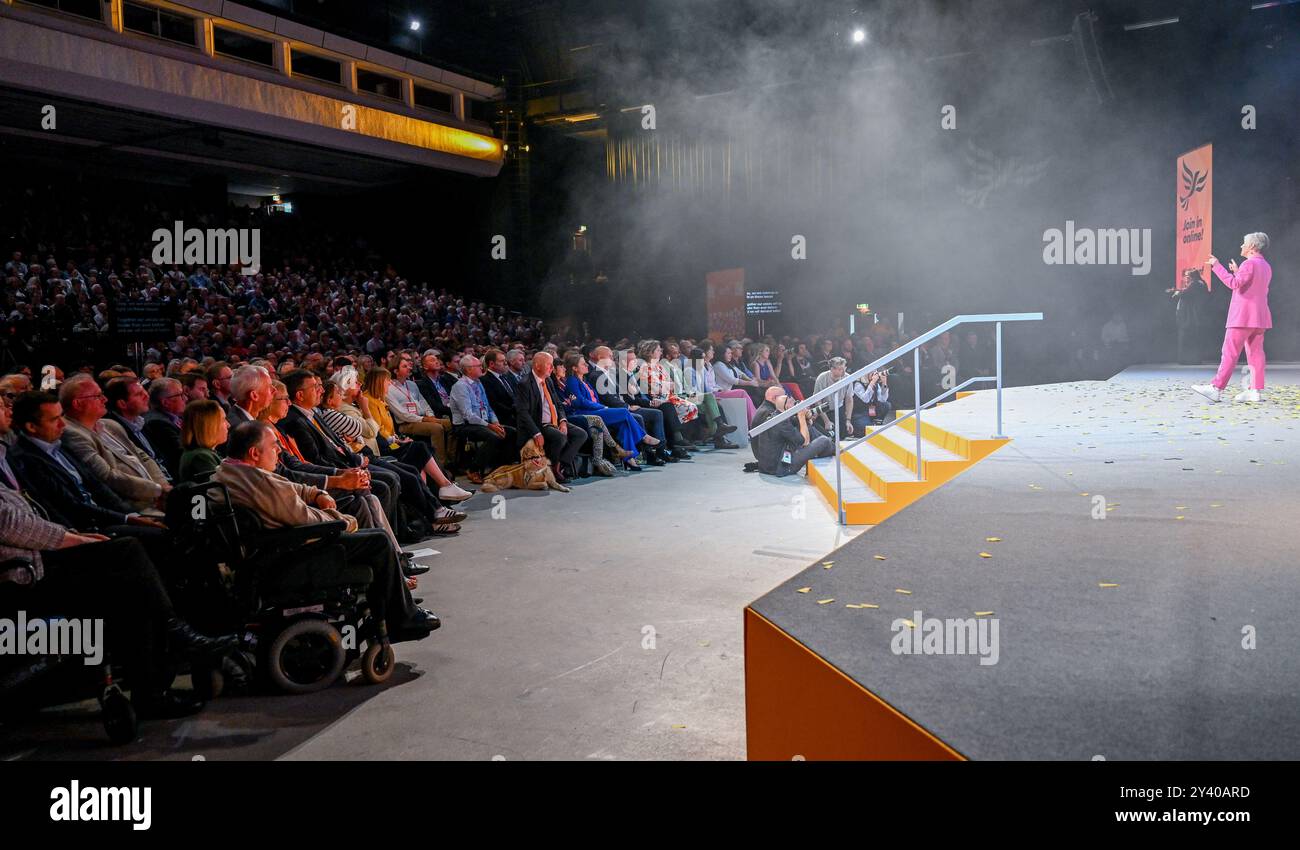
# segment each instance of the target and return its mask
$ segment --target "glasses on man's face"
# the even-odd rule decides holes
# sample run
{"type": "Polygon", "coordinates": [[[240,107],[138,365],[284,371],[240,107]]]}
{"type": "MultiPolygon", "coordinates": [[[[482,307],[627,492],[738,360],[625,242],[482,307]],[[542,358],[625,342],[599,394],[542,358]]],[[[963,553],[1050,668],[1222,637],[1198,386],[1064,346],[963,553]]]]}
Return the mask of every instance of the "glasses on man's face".
{"type": "Polygon", "coordinates": [[[177,398],[185,397],[186,393],[184,391],[163,396],[162,395],[161,401],[168,401],[172,399],[177,398]]]}
{"type": "Polygon", "coordinates": [[[106,400],[106,396],[104,393],[100,392],[101,393],[85,395],[77,397],[77,399],[85,399],[102,400],[106,400]]]}

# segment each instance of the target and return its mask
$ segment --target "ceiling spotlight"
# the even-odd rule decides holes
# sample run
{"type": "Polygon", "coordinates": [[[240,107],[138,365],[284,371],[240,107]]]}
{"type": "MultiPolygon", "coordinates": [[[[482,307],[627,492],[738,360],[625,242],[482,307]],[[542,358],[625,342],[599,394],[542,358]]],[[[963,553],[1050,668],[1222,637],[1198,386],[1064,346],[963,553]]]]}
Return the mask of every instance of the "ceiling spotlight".
{"type": "Polygon", "coordinates": [[[414,32],[420,30],[421,26],[421,22],[416,19],[412,19],[409,23],[409,29],[414,32]]]}
{"type": "Polygon", "coordinates": [[[854,44],[860,44],[866,41],[866,34],[865,30],[861,28],[857,28],[852,33],[851,39],[854,44]]]}

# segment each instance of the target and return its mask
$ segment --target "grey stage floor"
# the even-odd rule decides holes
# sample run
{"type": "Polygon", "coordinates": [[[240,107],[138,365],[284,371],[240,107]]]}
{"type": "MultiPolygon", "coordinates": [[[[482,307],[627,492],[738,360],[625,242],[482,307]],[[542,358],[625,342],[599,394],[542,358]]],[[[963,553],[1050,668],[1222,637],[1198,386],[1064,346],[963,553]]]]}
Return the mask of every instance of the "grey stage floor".
{"type": "Polygon", "coordinates": [[[764,479],[741,472],[749,450],[698,453],[696,460],[611,479],[586,479],[569,494],[507,492],[499,519],[487,493],[465,503],[471,516],[459,537],[420,544],[438,550],[418,592],[443,619],[443,628],[426,640],[398,646],[399,670],[382,689],[344,683],[315,695],[223,698],[189,721],[148,724],[143,740],[127,748],[108,747],[94,717],[82,705],[0,734],[0,758],[349,759],[734,759],[744,758],[743,648],[742,610],[748,603],[861,530],[836,528],[829,508],[802,479],[764,479]]]}
{"type": "MultiPolygon", "coordinates": [[[[831,570],[815,564],[756,603],[754,608],[969,758],[1091,759],[1300,759],[1300,482],[1300,367],[1270,367],[1268,402],[1259,406],[1211,405],[1186,389],[1209,378],[1207,368],[1155,367],[1129,369],[1112,380],[1009,389],[1005,394],[1010,445],[833,554],[831,570]],[[928,618],[967,618],[982,610],[999,619],[999,660],[982,667],[972,655],[902,655],[892,652],[893,623],[919,610],[928,618]],[[867,601],[879,609],[844,608],[867,601]]],[[[984,392],[933,413],[938,423],[972,437],[992,433],[992,393],[984,392]]]]}

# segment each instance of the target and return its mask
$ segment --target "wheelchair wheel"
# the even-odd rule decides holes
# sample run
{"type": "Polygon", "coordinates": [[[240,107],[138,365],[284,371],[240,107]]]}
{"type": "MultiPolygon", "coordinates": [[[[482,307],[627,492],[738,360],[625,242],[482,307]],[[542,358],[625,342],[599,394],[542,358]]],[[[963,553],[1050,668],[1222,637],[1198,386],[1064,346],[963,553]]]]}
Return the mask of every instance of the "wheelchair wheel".
{"type": "Polygon", "coordinates": [[[306,694],[326,688],[338,678],[347,658],[339,632],[330,623],[314,619],[303,619],[292,623],[277,635],[267,652],[267,673],[272,684],[281,691],[294,694],[306,694]]]}
{"type": "Polygon", "coordinates": [[[395,667],[395,652],[390,644],[374,642],[369,642],[365,652],[361,658],[361,673],[368,684],[380,684],[390,679],[395,667]]]}
{"type": "Polygon", "coordinates": [[[116,685],[110,685],[100,697],[102,722],[108,736],[113,743],[121,745],[128,744],[135,740],[138,734],[138,722],[133,708],[128,698],[116,685]]]}

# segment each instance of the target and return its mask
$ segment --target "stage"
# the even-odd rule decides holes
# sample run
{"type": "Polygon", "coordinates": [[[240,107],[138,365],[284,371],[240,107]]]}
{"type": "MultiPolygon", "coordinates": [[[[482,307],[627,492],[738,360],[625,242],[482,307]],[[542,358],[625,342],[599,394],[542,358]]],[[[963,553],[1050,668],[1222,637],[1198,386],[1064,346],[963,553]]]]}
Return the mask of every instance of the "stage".
{"type": "MultiPolygon", "coordinates": [[[[1212,367],[1135,367],[1108,380],[1005,389],[1006,445],[752,603],[746,612],[748,757],[752,758],[1187,759],[1292,759],[1300,757],[1300,575],[1296,472],[1300,462],[1300,366],[1269,366],[1266,404],[1211,404],[1187,388],[1210,379],[1212,367]],[[894,654],[892,623],[923,618],[998,619],[997,662],[981,664],[979,655],[894,654]]],[[[993,393],[986,390],[925,415],[931,423],[975,440],[992,434],[993,393]]]]}

